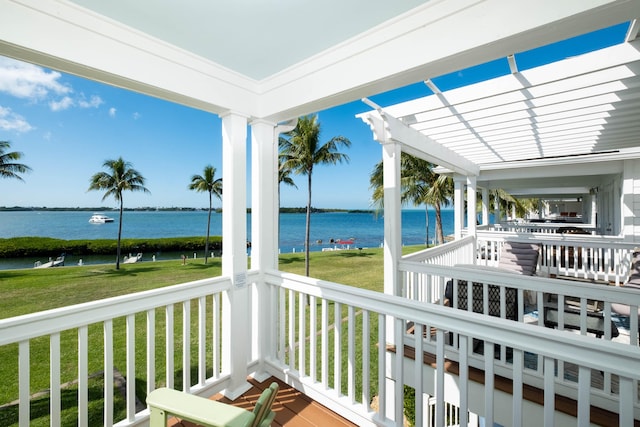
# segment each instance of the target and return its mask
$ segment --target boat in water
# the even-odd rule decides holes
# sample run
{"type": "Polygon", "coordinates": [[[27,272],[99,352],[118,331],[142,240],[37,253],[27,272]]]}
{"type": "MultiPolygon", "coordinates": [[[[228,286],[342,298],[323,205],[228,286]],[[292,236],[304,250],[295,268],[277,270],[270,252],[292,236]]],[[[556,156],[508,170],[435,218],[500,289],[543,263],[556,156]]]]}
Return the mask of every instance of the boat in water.
{"type": "Polygon", "coordinates": [[[138,254],[134,256],[134,255],[129,254],[129,256],[124,259],[123,263],[125,264],[129,264],[136,263],[142,259],[142,253],[136,253],[138,254]]]}
{"type": "Polygon", "coordinates": [[[50,258],[48,262],[43,263],[39,261],[35,262],[34,264],[34,268],[49,268],[53,267],[64,266],[65,255],[61,255],[54,260],[50,258]]]}
{"type": "Polygon", "coordinates": [[[89,220],[89,223],[96,224],[102,224],[107,223],[114,222],[114,219],[105,215],[101,214],[93,214],[89,220]]]}

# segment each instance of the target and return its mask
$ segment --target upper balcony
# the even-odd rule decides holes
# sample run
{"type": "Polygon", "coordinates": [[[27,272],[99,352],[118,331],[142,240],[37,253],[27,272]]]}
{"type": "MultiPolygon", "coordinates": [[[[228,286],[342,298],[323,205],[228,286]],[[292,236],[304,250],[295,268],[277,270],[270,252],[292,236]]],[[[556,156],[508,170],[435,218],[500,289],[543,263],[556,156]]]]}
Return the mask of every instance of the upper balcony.
{"type": "Polygon", "coordinates": [[[247,389],[246,376],[262,380],[274,375],[357,425],[394,425],[403,415],[406,385],[414,389],[416,425],[463,425],[480,418],[503,425],[539,425],[541,419],[550,425],[630,425],[640,420],[638,316],[623,317],[611,309],[618,303],[638,313],[640,293],[614,285],[627,280],[632,260],[633,245],[563,237],[550,241],[548,235],[530,235],[528,240],[543,243],[544,252],[555,255],[541,258],[534,277],[477,267],[497,260],[488,247],[500,247],[509,237],[469,237],[404,257],[398,266],[403,286],[402,296],[392,296],[278,271],[250,272],[243,289],[234,289],[229,278],[221,277],[13,318],[0,321],[5,384],[16,384],[14,403],[2,409],[6,417],[22,426],[47,419],[51,426],[62,424],[69,406],[77,408],[77,425],[143,425],[149,420],[144,397],[157,387],[165,386],[205,396],[223,392],[232,400],[247,389]],[[490,288],[497,290],[498,313],[486,304],[480,313],[447,307],[443,303],[445,283],[453,279],[459,287],[463,280],[480,287],[487,302],[490,288]],[[49,376],[49,396],[31,395],[30,378],[49,376]],[[508,288],[517,292],[517,316],[506,319],[508,288]],[[32,366],[29,354],[50,353],[50,366],[32,366]],[[556,317],[550,326],[547,316],[549,296],[554,295],[556,317]],[[377,413],[369,405],[375,397],[380,404],[377,413]],[[78,382],[69,388],[69,377],[78,382]]]}

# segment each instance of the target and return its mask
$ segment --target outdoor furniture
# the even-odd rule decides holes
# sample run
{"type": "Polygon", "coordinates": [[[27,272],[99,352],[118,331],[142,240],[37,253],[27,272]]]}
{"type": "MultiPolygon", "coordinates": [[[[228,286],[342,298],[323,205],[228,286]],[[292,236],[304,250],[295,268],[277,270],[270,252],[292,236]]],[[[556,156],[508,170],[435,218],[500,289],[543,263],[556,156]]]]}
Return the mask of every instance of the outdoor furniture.
{"type": "MultiPolygon", "coordinates": [[[[587,311],[586,316],[586,324],[587,332],[595,334],[600,339],[605,333],[605,322],[604,313],[597,309],[587,311]]],[[[569,303],[564,303],[563,325],[564,329],[581,330],[580,312],[580,308],[569,303]]],[[[544,307],[544,323],[546,327],[554,328],[558,326],[559,320],[559,316],[557,303],[546,303],[544,307]]],[[[614,322],[611,320],[611,336],[616,337],[620,334],[614,322]]]]}
{"type": "MultiPolygon", "coordinates": [[[[539,245],[533,243],[505,241],[503,245],[499,257],[498,267],[489,267],[473,265],[473,269],[480,269],[486,271],[491,271],[521,274],[530,276],[536,273],[540,250],[539,245]]],[[[505,318],[512,320],[518,320],[517,290],[513,288],[505,288],[505,318]]],[[[488,289],[488,315],[500,317],[501,313],[500,286],[489,284],[488,289]]],[[[474,283],[472,285],[472,312],[484,313],[483,283],[474,283]]],[[[464,280],[458,280],[457,287],[457,299],[456,308],[468,311],[468,283],[464,280]]],[[[453,306],[454,302],[453,295],[453,278],[446,283],[445,292],[445,305],[453,306]]]]}
{"type": "Polygon", "coordinates": [[[279,388],[278,383],[274,382],[262,392],[252,412],[251,411],[168,388],[160,388],[153,391],[147,396],[147,404],[150,410],[150,427],[165,427],[169,416],[174,416],[207,427],[269,427],[276,416],[271,408],[279,388]]]}

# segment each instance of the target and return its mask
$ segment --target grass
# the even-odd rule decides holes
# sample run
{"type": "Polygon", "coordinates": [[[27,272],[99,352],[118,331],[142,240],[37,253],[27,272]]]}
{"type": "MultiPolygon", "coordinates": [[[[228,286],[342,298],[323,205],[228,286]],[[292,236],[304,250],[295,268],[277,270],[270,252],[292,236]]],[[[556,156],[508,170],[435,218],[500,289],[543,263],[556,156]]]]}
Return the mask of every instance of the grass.
{"type": "MultiPolygon", "coordinates": [[[[202,259],[188,260],[184,266],[181,260],[123,264],[118,271],[111,265],[71,267],[37,270],[0,270],[0,319],[131,293],[217,276],[221,274],[221,258],[213,258],[205,266],[202,259]]],[[[311,254],[311,276],[322,279],[376,291],[383,290],[383,249],[374,249],[327,252],[315,252],[311,254]]],[[[31,388],[33,393],[47,389],[49,378],[49,340],[45,337],[31,341],[31,388]]],[[[77,335],[74,330],[61,333],[61,382],[72,382],[77,376],[77,335]]],[[[89,374],[95,374],[102,370],[102,324],[89,326],[89,374]]],[[[17,370],[17,345],[0,346],[0,378],[15,378],[17,370]]],[[[124,374],[125,368],[124,319],[114,319],[114,366],[124,374]]],[[[72,384],[64,390],[63,413],[63,424],[74,425],[77,421],[75,402],[76,387],[72,384]]],[[[181,387],[181,307],[176,305],[175,320],[175,348],[176,386],[181,387]]],[[[48,393],[32,400],[32,425],[48,425],[48,393]]],[[[304,256],[300,254],[286,254],[279,257],[281,270],[304,275],[304,256]]],[[[16,405],[0,408],[0,425],[12,425],[17,423],[16,405]]],[[[17,398],[17,385],[12,381],[0,390],[0,406],[17,398]]],[[[157,378],[164,378],[164,338],[158,338],[156,342],[157,364],[157,378]]],[[[136,342],[143,343],[145,339],[144,312],[136,315],[136,342]]],[[[138,370],[144,370],[146,347],[140,344],[136,349],[136,365],[138,370]]],[[[124,408],[121,396],[115,392],[115,419],[123,416],[124,408]]],[[[158,310],[156,316],[158,337],[164,336],[164,313],[158,310]]],[[[90,416],[101,419],[102,406],[93,402],[90,416]]],[[[141,380],[136,380],[137,395],[143,400],[146,386],[141,380]]],[[[92,380],[92,389],[99,388],[102,376],[92,380]]],[[[376,340],[377,322],[371,331],[372,343],[376,340]]],[[[422,249],[421,247],[407,247],[402,250],[407,253],[422,249]]],[[[197,311],[195,301],[192,310],[192,322],[197,311]]],[[[193,354],[192,367],[197,364],[197,355],[193,354]]],[[[356,333],[360,335],[362,326],[359,320],[356,333]]],[[[192,370],[192,383],[196,382],[196,372],[192,370]]],[[[346,377],[343,383],[343,392],[346,386],[346,377]]],[[[341,314],[347,315],[344,306],[341,314]]],[[[332,336],[329,343],[333,347],[332,336]]]]}

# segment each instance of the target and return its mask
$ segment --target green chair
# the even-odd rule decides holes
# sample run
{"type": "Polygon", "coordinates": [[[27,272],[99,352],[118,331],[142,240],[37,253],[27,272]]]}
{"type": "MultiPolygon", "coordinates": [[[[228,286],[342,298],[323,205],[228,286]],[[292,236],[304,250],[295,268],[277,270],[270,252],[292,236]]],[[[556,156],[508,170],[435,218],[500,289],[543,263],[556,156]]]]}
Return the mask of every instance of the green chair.
{"type": "Polygon", "coordinates": [[[270,386],[262,392],[252,412],[247,410],[168,388],[160,388],[153,391],[147,396],[147,404],[150,410],[150,427],[166,427],[168,418],[172,416],[199,424],[206,427],[269,427],[275,418],[275,413],[271,408],[280,386],[274,381],[270,386]]]}

